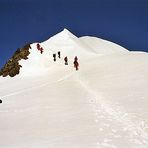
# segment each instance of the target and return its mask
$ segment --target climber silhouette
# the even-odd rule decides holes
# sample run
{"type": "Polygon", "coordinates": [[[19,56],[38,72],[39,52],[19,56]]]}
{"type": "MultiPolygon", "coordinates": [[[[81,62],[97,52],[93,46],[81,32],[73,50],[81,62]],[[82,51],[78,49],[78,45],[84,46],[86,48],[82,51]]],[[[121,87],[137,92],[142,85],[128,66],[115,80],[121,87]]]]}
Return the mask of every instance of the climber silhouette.
{"type": "Polygon", "coordinates": [[[56,54],[53,54],[53,58],[55,59],[52,60],[56,61],[56,54]]]}
{"type": "Polygon", "coordinates": [[[74,64],[73,62],[75,68],[76,68],[77,71],[79,66],[79,65],[77,56],[75,56],[74,60],[74,64]]]}
{"type": "Polygon", "coordinates": [[[59,50],[58,53],[58,57],[61,58],[61,54],[59,50]]]}
{"type": "Polygon", "coordinates": [[[42,55],[43,52],[43,48],[41,46],[40,51],[42,55]]]}
{"type": "Polygon", "coordinates": [[[68,60],[67,55],[64,59],[65,63],[65,65],[68,65],[68,60]]]}
{"type": "Polygon", "coordinates": [[[38,42],[37,47],[37,49],[40,50],[40,44],[38,42]]]}

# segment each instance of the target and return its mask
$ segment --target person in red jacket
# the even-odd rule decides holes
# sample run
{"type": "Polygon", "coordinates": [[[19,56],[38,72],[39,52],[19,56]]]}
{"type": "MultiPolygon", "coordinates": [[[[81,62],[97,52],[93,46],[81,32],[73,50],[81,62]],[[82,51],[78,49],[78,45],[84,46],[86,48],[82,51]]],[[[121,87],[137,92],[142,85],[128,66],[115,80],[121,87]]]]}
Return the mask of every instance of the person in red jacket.
{"type": "Polygon", "coordinates": [[[40,44],[38,42],[37,47],[37,49],[40,50],[40,44]]]}
{"type": "Polygon", "coordinates": [[[39,50],[41,54],[43,53],[43,49],[38,42],[37,47],[38,51],[39,50]]]}
{"type": "Polygon", "coordinates": [[[74,66],[76,69],[77,71],[79,66],[79,65],[78,61],[74,61],[74,66]]]}
{"type": "Polygon", "coordinates": [[[79,66],[79,65],[77,56],[75,56],[74,60],[74,64],[73,62],[75,68],[76,68],[77,71],[79,66]]]}

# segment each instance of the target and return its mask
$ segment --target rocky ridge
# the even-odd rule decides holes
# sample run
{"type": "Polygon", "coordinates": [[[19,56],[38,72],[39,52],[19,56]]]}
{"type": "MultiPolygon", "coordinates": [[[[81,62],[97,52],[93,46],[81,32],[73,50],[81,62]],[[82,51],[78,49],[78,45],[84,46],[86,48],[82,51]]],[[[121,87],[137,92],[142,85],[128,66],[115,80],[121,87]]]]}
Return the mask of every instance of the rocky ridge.
{"type": "Polygon", "coordinates": [[[28,59],[28,55],[30,54],[29,49],[31,49],[31,48],[30,44],[26,44],[23,48],[18,48],[15,52],[14,54],[6,63],[1,69],[0,72],[0,76],[6,77],[7,76],[13,77],[19,74],[20,70],[21,66],[22,67],[19,63],[19,61],[23,59],[26,60],[28,59]]]}

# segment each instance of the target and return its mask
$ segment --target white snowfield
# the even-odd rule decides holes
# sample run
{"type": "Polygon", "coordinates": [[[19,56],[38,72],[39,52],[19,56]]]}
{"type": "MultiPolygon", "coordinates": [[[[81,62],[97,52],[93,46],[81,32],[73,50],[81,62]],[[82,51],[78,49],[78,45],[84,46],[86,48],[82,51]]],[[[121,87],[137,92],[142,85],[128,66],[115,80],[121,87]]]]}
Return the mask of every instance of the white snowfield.
{"type": "Polygon", "coordinates": [[[13,78],[5,77],[7,78],[0,77],[0,96],[3,102],[0,106],[0,148],[148,148],[148,54],[143,52],[131,52],[120,46],[110,42],[94,37],[75,37],[72,33],[65,29],[45,42],[39,43],[44,50],[42,55],[36,48],[36,43],[31,45],[29,59],[20,61],[22,68],[19,75],[13,78]],[[77,72],[73,65],[74,56],[77,56],[80,66],[77,72]],[[56,53],[61,50],[61,59],[57,58],[56,62],[53,61],[53,53],[56,53]],[[64,66],[64,59],[67,55],[69,64],[64,66]]]}

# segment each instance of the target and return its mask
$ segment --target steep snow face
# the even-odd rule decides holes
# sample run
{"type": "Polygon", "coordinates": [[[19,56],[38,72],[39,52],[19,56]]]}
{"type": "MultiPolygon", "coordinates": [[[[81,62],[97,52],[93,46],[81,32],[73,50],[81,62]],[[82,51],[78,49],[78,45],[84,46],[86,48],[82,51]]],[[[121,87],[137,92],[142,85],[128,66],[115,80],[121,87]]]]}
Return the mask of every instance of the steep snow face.
{"type": "Polygon", "coordinates": [[[80,60],[85,59],[91,57],[91,56],[112,54],[115,53],[125,53],[129,51],[120,46],[110,42],[98,38],[92,37],[81,37],[79,38],[74,35],[69,31],[65,28],[63,31],[57,34],[45,41],[39,44],[44,48],[43,54],[39,54],[41,53],[37,50],[37,43],[35,43],[31,45],[32,49],[30,51],[29,60],[25,61],[23,59],[20,63],[23,67],[21,70],[21,75],[38,75],[42,74],[40,72],[44,73],[46,71],[51,68],[53,61],[53,54],[58,52],[59,50],[61,53],[62,59],[60,60],[62,64],[63,61],[62,61],[65,56],[68,56],[69,63],[73,63],[74,56],[78,56],[80,60]]]}

